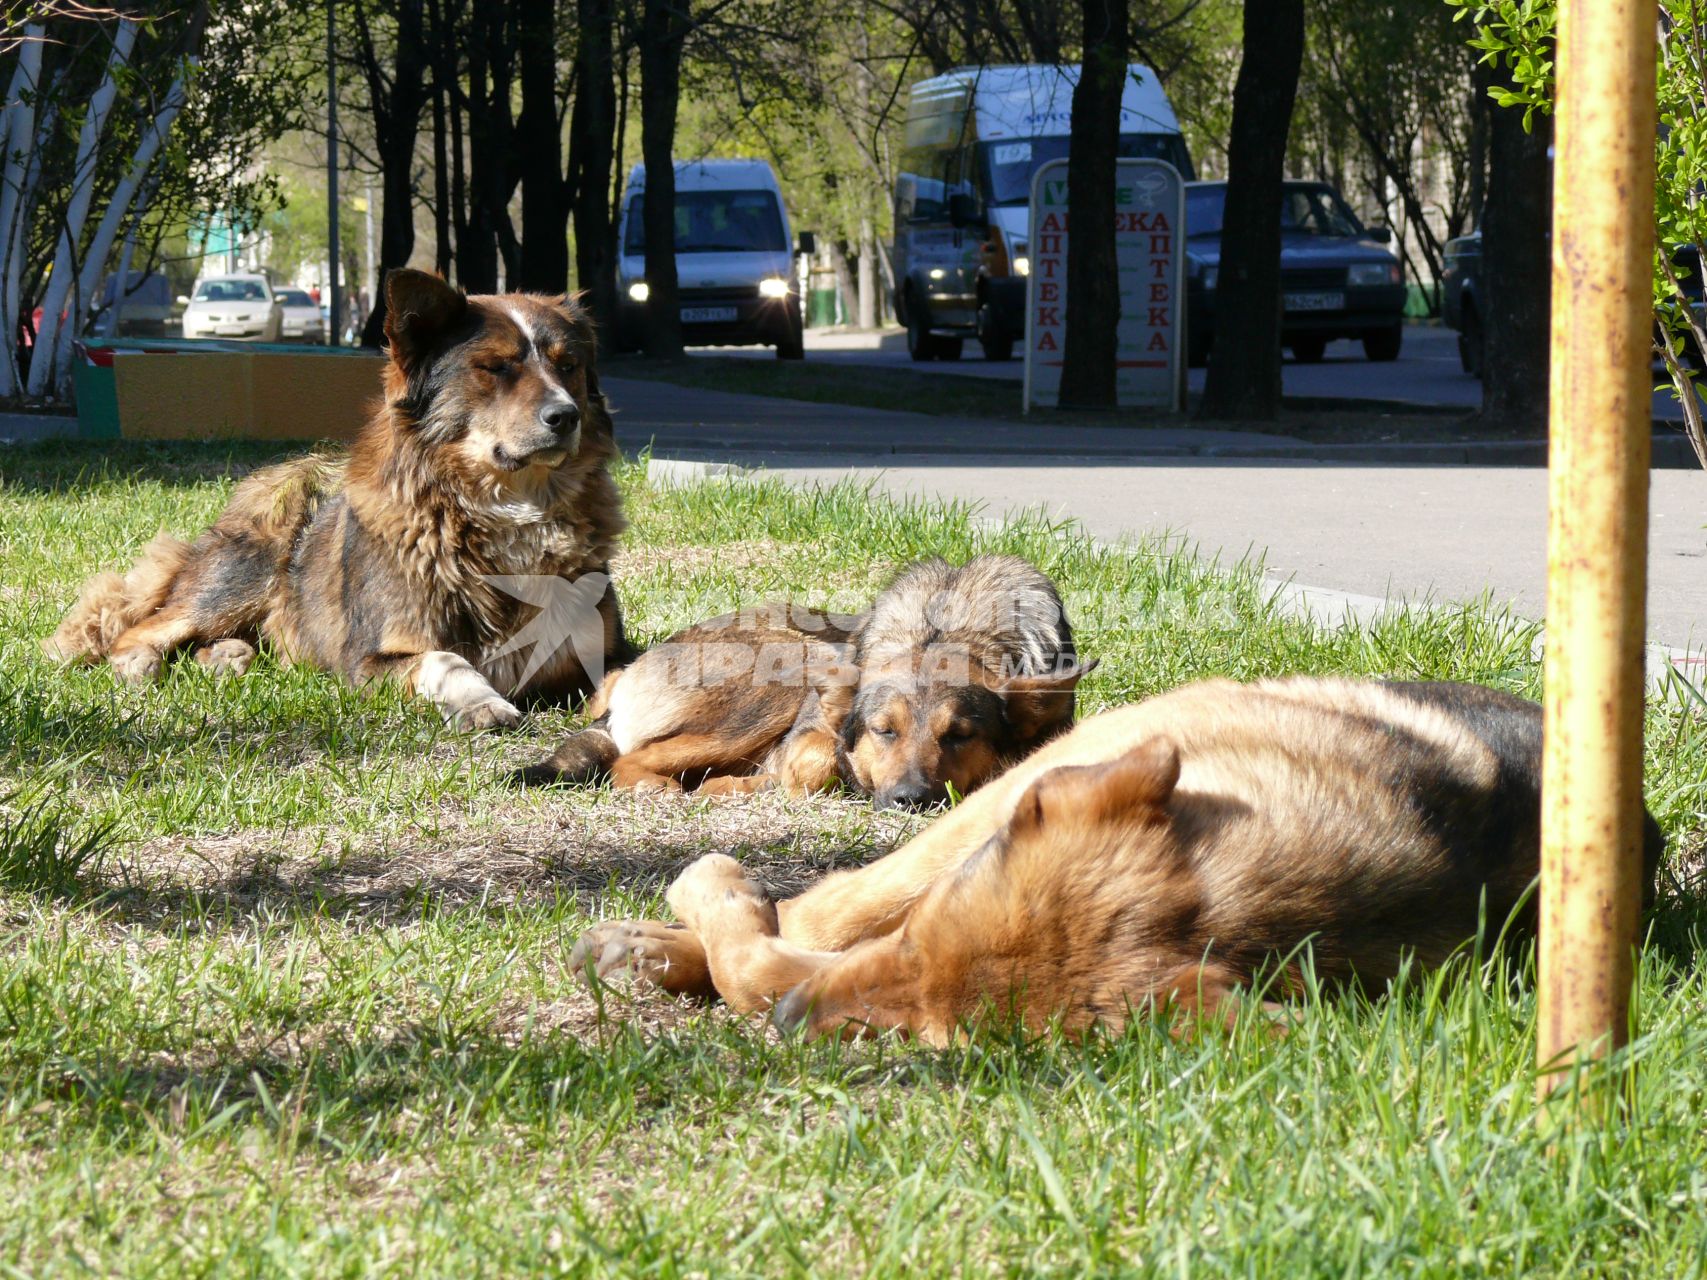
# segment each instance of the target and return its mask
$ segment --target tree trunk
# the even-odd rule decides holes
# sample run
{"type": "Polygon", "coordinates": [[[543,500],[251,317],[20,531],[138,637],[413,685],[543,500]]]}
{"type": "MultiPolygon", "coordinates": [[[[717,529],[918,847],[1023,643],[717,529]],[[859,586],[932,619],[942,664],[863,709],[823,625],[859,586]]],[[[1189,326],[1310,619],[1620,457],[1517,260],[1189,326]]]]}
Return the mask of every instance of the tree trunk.
{"type": "Polygon", "coordinates": [[[579,42],[577,49],[577,89],[571,119],[571,148],[577,286],[585,292],[585,301],[601,334],[613,334],[617,316],[616,257],[613,251],[611,185],[617,123],[613,59],[613,0],[578,0],[579,42]]]}
{"type": "Polygon", "coordinates": [[[877,278],[878,272],[874,225],[869,213],[861,217],[858,269],[858,325],[863,330],[876,329],[879,325],[880,306],[877,278]]]}
{"type": "Polygon", "coordinates": [[[461,100],[466,114],[468,143],[466,229],[458,238],[457,261],[459,284],[471,293],[494,293],[497,288],[497,258],[495,229],[491,211],[492,167],[499,162],[494,150],[496,143],[491,126],[490,93],[487,80],[487,47],[483,31],[475,36],[470,47],[466,93],[461,100]]]}
{"type": "Polygon", "coordinates": [[[1130,22],[1127,0],[1082,0],[1085,57],[1072,102],[1068,197],[1071,216],[1067,249],[1066,332],[1059,394],[1061,406],[1114,408],[1116,401],[1116,369],[1120,307],[1115,211],[1120,105],[1125,81],[1130,22]]]}
{"type": "Polygon", "coordinates": [[[839,325],[851,325],[858,310],[854,246],[850,242],[838,240],[830,244],[830,255],[836,280],[837,304],[832,322],[839,325]]]}
{"type": "Polygon", "coordinates": [[[450,216],[455,244],[455,259],[458,264],[458,284],[462,284],[460,273],[462,247],[469,235],[467,188],[465,166],[465,133],[460,92],[452,88],[447,103],[451,141],[450,216]]]}
{"type": "Polygon", "coordinates": [[[687,18],[676,6],[687,0],[645,0],[640,39],[642,140],[645,180],[643,211],[646,280],[649,290],[646,312],[645,352],[653,358],[679,358],[683,349],[674,240],[675,206],[673,147],[680,88],[680,73],[687,18]]]}
{"type": "Polygon", "coordinates": [[[1525,133],[1520,109],[1502,108],[1489,112],[1489,176],[1483,220],[1482,266],[1485,289],[1478,296],[1484,330],[1484,351],[1481,419],[1495,427],[1543,429],[1547,421],[1549,401],[1548,370],[1551,277],[1549,257],[1551,117],[1535,116],[1533,133],[1525,133]]]}
{"type": "Polygon", "coordinates": [[[1488,92],[1492,82],[1490,70],[1478,62],[1471,74],[1468,91],[1470,98],[1467,110],[1471,120],[1468,143],[1466,204],[1470,228],[1480,228],[1483,216],[1486,194],[1489,119],[1492,107],[1488,92]]]}
{"type": "Polygon", "coordinates": [[[1303,0],[1251,0],[1245,5],[1241,68],[1235,85],[1213,342],[1199,417],[1272,419],[1278,412],[1281,396],[1281,341],[1280,212],[1287,139],[1298,82],[1304,39],[1303,0]]]}
{"type": "Polygon", "coordinates": [[[564,180],[557,110],[555,0],[516,0],[516,16],[521,88],[521,112],[515,132],[522,195],[520,260],[516,283],[521,289],[560,294],[568,287],[568,187],[564,180]]]}
{"type": "MultiPolygon", "coordinates": [[[[391,90],[382,104],[377,94],[372,104],[376,147],[381,167],[382,209],[378,277],[381,283],[361,335],[361,346],[383,347],[386,306],[384,281],[389,271],[407,266],[415,246],[413,169],[420,119],[427,95],[429,64],[424,51],[421,3],[404,3],[397,7],[397,27],[392,56],[391,90]]],[[[367,77],[371,87],[380,80],[371,66],[367,77]]],[[[371,45],[363,53],[371,56],[371,45]]]]}
{"type": "MultiPolygon", "coordinates": [[[[159,111],[149,123],[133,155],[130,167],[110,195],[102,219],[96,230],[83,264],[79,287],[85,297],[98,290],[103,267],[117,236],[119,226],[140,191],[158,153],[186,100],[188,76],[180,75],[160,101],[159,111]]],[[[69,340],[58,351],[55,370],[55,385],[63,391],[69,385],[72,351],[69,340]]],[[[190,76],[194,73],[199,61],[192,55],[188,61],[190,76]]]]}
{"type": "Polygon", "coordinates": [[[10,397],[19,390],[18,337],[21,280],[26,253],[23,214],[29,203],[25,184],[26,157],[34,153],[36,91],[39,84],[45,29],[39,22],[26,25],[0,120],[0,345],[0,397],[10,397]]]}
{"type": "Polygon", "coordinates": [[[450,278],[452,263],[452,245],[447,128],[444,80],[442,69],[435,79],[432,101],[432,120],[434,167],[434,195],[435,265],[439,274],[446,279],[450,278]]]}

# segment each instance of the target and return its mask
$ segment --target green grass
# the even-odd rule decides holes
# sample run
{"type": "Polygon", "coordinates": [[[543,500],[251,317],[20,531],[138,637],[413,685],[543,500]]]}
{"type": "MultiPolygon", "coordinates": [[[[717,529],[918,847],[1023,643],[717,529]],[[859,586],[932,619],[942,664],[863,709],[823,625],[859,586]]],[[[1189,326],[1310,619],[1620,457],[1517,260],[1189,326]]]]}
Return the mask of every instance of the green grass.
{"type": "MultiPolygon", "coordinates": [[[[391,692],[359,693],[264,658],[244,680],[219,681],[184,663],[149,691],[119,687],[104,670],[58,672],[36,649],[89,571],[118,565],[162,525],[184,532],[212,517],[239,471],[272,455],[265,448],[63,446],[0,453],[0,1193],[0,1271],[9,1274],[648,1274],[1691,1275],[1707,1270],[1707,990],[1699,959],[1706,918],[1694,880],[1707,834],[1707,720],[1699,704],[1650,708],[1648,797],[1672,840],[1672,872],[1639,975],[1644,1034],[1628,1054],[1630,1118],[1611,1133],[1544,1134],[1531,1101],[1535,1008],[1530,984],[1500,968],[1415,979],[1391,999],[1307,1002],[1283,1040],[1254,1024],[1178,1042],[1145,1025],[1083,1045],[991,1039],[945,1053],[894,1044],[800,1047],[723,1011],[582,988],[567,966],[575,936],[595,916],[659,911],[662,886],[700,852],[732,851],[786,893],[832,867],[876,857],[920,825],[845,799],[639,802],[606,793],[519,796],[500,785],[506,768],[539,757],[575,719],[546,712],[506,737],[461,738],[391,692]]],[[[1534,696],[1533,628],[1485,607],[1390,616],[1363,630],[1330,633],[1279,617],[1265,602],[1257,564],[1213,566],[1149,543],[1110,551],[1039,519],[989,529],[973,508],[894,503],[855,487],[804,493],[761,482],[653,492],[636,466],[621,473],[634,526],[618,576],[631,624],[643,640],[743,599],[857,600],[911,557],[999,549],[1029,555],[1064,584],[1084,652],[1104,662],[1083,689],[1091,710],[1205,675],[1320,671],[1475,679],[1534,696]]]]}

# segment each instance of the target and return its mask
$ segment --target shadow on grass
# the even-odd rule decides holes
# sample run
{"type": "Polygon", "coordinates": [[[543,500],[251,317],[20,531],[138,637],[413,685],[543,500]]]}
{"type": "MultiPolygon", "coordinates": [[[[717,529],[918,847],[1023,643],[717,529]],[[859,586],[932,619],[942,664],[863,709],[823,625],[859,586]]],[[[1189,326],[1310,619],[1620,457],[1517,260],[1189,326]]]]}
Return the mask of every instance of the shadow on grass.
{"type": "Polygon", "coordinates": [[[0,450],[0,488],[14,492],[63,495],[100,485],[138,481],[183,488],[199,487],[211,480],[243,475],[257,467],[308,451],[316,442],[254,441],[63,441],[9,446],[0,450]]]}
{"type": "Polygon", "coordinates": [[[521,807],[494,820],[460,826],[453,821],[354,847],[337,837],[286,830],[175,837],[126,848],[116,842],[111,826],[94,826],[67,809],[31,800],[19,815],[0,823],[0,887],[45,901],[92,911],[124,925],[166,933],[247,930],[253,923],[309,916],[384,928],[462,911],[497,916],[516,910],[573,906],[590,913],[596,899],[619,892],[634,902],[657,897],[686,866],[710,851],[731,852],[750,864],[777,896],[793,896],[832,870],[865,864],[901,842],[919,823],[914,817],[876,813],[859,801],[819,800],[819,819],[803,824],[798,804],[659,801],[622,796],[603,802],[521,807]]]}

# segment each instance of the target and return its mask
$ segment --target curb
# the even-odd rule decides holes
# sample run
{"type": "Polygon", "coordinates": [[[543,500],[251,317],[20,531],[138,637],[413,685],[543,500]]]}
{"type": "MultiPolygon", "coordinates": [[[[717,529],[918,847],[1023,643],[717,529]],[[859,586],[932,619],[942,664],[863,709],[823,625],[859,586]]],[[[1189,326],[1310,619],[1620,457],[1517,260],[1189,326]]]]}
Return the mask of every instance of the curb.
{"type": "MultiPolygon", "coordinates": [[[[1544,467],[1548,460],[1547,440],[1434,443],[1354,444],[1144,444],[1140,442],[1118,445],[980,442],[975,450],[963,445],[919,440],[902,444],[849,440],[831,441],[789,438],[773,440],[654,432],[643,447],[668,450],[674,459],[714,462],[730,456],[798,456],[817,455],[882,458],[959,455],[972,459],[1002,457],[1127,459],[1162,458],[1197,458],[1207,460],[1238,460],[1514,467],[1544,467]]],[[[1686,437],[1670,432],[1653,437],[1651,470],[1697,469],[1701,466],[1686,437]]]]}

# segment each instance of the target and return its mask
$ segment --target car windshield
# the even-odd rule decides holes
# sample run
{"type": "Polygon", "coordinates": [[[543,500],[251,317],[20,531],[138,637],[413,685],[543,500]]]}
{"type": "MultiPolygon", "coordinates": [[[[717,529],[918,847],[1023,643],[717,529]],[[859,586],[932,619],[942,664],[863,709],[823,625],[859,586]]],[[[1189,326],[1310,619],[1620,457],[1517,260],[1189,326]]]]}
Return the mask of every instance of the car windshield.
{"type": "Polygon", "coordinates": [[[260,282],[239,280],[211,280],[203,283],[197,290],[193,300],[200,302],[223,302],[266,301],[266,294],[260,282]]]}
{"type": "MultiPolygon", "coordinates": [[[[1288,184],[1282,192],[1281,231],[1286,234],[1330,236],[1356,238],[1365,233],[1355,217],[1331,188],[1316,185],[1288,184]]],[[[1186,194],[1186,221],[1188,237],[1219,236],[1222,230],[1226,185],[1221,183],[1189,187],[1186,194]]]]}
{"type": "Polygon", "coordinates": [[[1281,224],[1282,233],[1353,238],[1363,235],[1363,230],[1355,217],[1332,190],[1325,187],[1287,187],[1283,193],[1281,224]]]}
{"type": "Polygon", "coordinates": [[[295,307],[311,307],[315,305],[312,299],[305,291],[294,289],[287,289],[276,292],[276,296],[283,305],[295,307]]]}
{"type": "MultiPolygon", "coordinates": [[[[677,191],[675,198],[675,249],[678,254],[722,252],[785,252],[788,248],[775,194],[764,190],[723,190],[715,191],[677,191]]],[[[625,254],[637,255],[645,252],[644,197],[637,194],[630,200],[624,246],[625,254]]]]}
{"type": "MultiPolygon", "coordinates": [[[[990,202],[996,205],[1022,205],[1029,202],[1032,178],[1038,167],[1050,161],[1068,158],[1070,139],[1064,135],[1026,139],[982,142],[978,146],[979,162],[983,169],[990,202]]],[[[1117,152],[1121,158],[1148,158],[1169,161],[1188,179],[1193,172],[1182,140],[1178,134],[1141,133],[1120,135],[1117,152]]]]}

